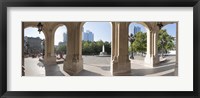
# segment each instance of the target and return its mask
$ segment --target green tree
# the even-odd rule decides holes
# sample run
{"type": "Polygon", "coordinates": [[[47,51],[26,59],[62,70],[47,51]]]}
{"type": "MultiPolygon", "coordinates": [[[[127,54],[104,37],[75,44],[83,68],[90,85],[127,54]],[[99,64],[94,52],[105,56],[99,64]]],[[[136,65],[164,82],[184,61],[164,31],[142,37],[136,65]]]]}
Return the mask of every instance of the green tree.
{"type": "Polygon", "coordinates": [[[164,53],[168,53],[170,49],[171,51],[175,46],[173,40],[174,42],[174,38],[167,33],[166,28],[165,30],[160,30],[159,33],[158,37],[159,35],[157,46],[158,44],[158,51],[161,52],[161,56],[163,56],[164,53]]]}
{"type": "Polygon", "coordinates": [[[90,42],[88,41],[83,41],[83,42],[82,46],[83,44],[82,48],[83,46],[82,51],[83,55],[89,55],[90,51],[90,47],[89,46],[90,42]]]}
{"type": "Polygon", "coordinates": [[[104,43],[102,40],[100,40],[96,42],[96,53],[98,54],[102,51],[102,47],[104,43]]]}
{"type": "Polygon", "coordinates": [[[146,52],[147,42],[147,37],[146,33],[139,32],[135,34],[135,40],[131,46],[132,47],[134,52],[138,52],[142,53],[142,54],[146,52]]]}
{"type": "Polygon", "coordinates": [[[58,47],[56,51],[57,53],[61,52],[62,53],[66,53],[66,45],[62,45],[58,46],[58,47]]]}
{"type": "Polygon", "coordinates": [[[111,52],[111,43],[107,42],[104,42],[101,40],[97,41],[96,42],[94,41],[82,41],[82,54],[85,55],[98,55],[102,50],[102,49],[103,44],[105,46],[105,50],[109,55],[111,52]]]}
{"type": "Polygon", "coordinates": [[[108,53],[106,54],[111,54],[111,43],[110,43],[106,41],[105,43],[104,41],[105,51],[106,52],[108,53]]]}

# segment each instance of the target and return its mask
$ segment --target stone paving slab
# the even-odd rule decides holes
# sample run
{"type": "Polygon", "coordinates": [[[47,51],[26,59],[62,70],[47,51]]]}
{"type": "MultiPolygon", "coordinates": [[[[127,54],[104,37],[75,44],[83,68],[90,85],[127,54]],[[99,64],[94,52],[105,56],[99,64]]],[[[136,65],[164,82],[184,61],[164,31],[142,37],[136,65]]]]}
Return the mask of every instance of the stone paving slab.
{"type": "MultiPolygon", "coordinates": [[[[145,66],[144,59],[144,57],[139,56],[135,56],[135,59],[131,60],[131,72],[130,76],[173,76],[175,64],[175,56],[167,56],[165,61],[159,64],[154,68],[151,68],[147,66],[145,66]]],[[[83,56],[84,64],[84,70],[83,70],[78,74],[74,76],[111,76],[110,68],[111,58],[109,57],[88,56],[83,56]]],[[[39,60],[39,58],[25,58],[25,76],[69,76],[63,69],[63,63],[62,63],[55,65],[46,66],[42,64],[39,60]]]]}

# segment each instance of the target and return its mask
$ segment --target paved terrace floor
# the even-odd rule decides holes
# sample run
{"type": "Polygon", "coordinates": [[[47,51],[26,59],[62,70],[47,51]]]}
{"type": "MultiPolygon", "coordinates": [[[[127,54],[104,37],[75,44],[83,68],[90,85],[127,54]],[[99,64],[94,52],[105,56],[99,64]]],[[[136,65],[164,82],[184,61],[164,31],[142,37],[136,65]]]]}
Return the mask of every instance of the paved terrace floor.
{"type": "MultiPolygon", "coordinates": [[[[130,72],[129,76],[174,76],[175,58],[175,56],[165,56],[166,60],[157,65],[153,68],[148,67],[144,62],[144,57],[140,56],[135,56],[135,60],[131,60],[131,74],[130,72]]],[[[111,76],[110,69],[111,58],[109,57],[88,56],[83,56],[83,60],[84,60],[83,64],[84,69],[79,73],[75,76],[111,76]]],[[[25,58],[25,76],[69,76],[63,69],[63,64],[51,65],[46,66],[42,64],[39,60],[39,58],[34,58],[28,57],[30,58],[25,58]]]]}

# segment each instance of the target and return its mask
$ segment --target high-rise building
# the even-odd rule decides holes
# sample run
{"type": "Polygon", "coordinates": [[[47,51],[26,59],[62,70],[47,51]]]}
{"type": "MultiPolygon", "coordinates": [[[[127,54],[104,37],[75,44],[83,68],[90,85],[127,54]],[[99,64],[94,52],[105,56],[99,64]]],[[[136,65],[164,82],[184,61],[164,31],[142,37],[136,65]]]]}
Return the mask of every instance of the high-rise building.
{"type": "Polygon", "coordinates": [[[90,41],[94,41],[94,35],[91,31],[87,30],[86,32],[88,33],[88,40],[90,41]]]}
{"type": "Polygon", "coordinates": [[[83,40],[86,41],[94,41],[94,35],[91,31],[87,30],[85,31],[87,32],[83,32],[83,40]]]}
{"type": "Polygon", "coordinates": [[[84,40],[84,26],[82,29],[82,40],[84,40]]]}
{"type": "Polygon", "coordinates": [[[64,32],[63,35],[63,42],[67,42],[67,33],[64,32]]]}
{"type": "Polygon", "coordinates": [[[141,32],[141,28],[138,26],[134,26],[134,31],[133,29],[134,32],[132,33],[136,34],[137,32],[141,32]]]}
{"type": "Polygon", "coordinates": [[[88,33],[84,32],[83,33],[83,39],[84,41],[88,41],[88,33]]]}

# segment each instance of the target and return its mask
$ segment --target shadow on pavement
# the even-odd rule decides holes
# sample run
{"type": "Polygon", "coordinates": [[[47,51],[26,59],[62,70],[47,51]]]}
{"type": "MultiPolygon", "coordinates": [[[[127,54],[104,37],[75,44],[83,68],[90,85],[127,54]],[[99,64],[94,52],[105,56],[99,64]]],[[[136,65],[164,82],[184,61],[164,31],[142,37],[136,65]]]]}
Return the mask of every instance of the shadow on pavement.
{"type": "Polygon", "coordinates": [[[85,70],[83,70],[79,73],[74,76],[101,76],[103,75],[93,72],[89,71],[84,69],[85,70]]]}
{"type": "Polygon", "coordinates": [[[44,67],[45,67],[43,63],[41,62],[37,63],[38,66],[43,68],[44,67]]]}
{"type": "Polygon", "coordinates": [[[162,75],[163,76],[174,76],[175,73],[173,72],[170,73],[162,75]]]}
{"type": "Polygon", "coordinates": [[[100,66],[101,69],[106,71],[110,71],[110,66],[100,66]]]}
{"type": "MultiPolygon", "coordinates": [[[[149,68],[151,69],[132,69],[131,71],[131,75],[136,76],[143,76],[147,75],[161,72],[166,71],[173,69],[175,69],[175,63],[171,63],[173,64],[163,65],[161,66],[163,67],[158,67],[153,69],[149,68]]],[[[174,76],[174,74],[171,74],[167,73],[168,75],[169,77],[169,75],[174,76]]],[[[165,75],[166,74],[162,75],[165,76],[165,75]]]]}
{"type": "Polygon", "coordinates": [[[45,70],[46,76],[65,76],[60,70],[59,66],[57,65],[45,65],[45,70]]]}

